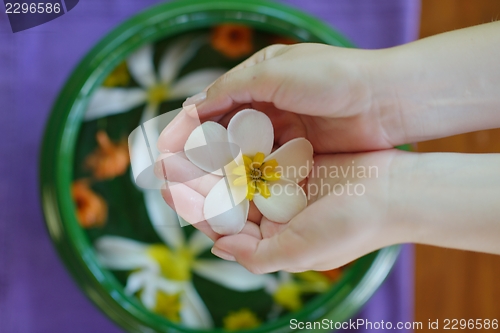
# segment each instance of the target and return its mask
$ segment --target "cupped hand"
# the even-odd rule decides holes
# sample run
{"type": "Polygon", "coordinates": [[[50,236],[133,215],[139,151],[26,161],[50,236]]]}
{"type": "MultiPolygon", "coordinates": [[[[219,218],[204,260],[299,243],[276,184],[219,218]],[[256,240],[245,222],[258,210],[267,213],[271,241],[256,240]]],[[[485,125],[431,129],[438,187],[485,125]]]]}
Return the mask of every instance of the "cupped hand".
{"type": "MultiPolygon", "coordinates": [[[[388,135],[383,113],[374,102],[371,82],[377,53],[348,49],[316,44],[299,44],[292,46],[274,45],[259,52],[221,77],[206,89],[206,93],[187,100],[184,109],[163,131],[158,142],[160,152],[177,153],[182,151],[188,136],[202,121],[215,120],[226,126],[235,113],[245,108],[254,108],[267,114],[273,123],[276,147],[298,137],[305,137],[312,143],[315,153],[357,152],[391,148],[394,144],[388,135]]],[[[164,198],[182,217],[216,241],[213,252],[223,258],[238,261],[250,270],[259,273],[282,269],[293,271],[312,269],[328,269],[340,266],[362,255],[395,241],[382,235],[373,237],[375,231],[380,232],[384,219],[383,207],[369,206],[375,197],[324,194],[311,196],[309,206],[287,224],[275,223],[263,217],[252,202],[246,227],[237,235],[221,237],[213,231],[203,217],[203,205],[206,195],[220,178],[209,174],[176,186],[176,198],[184,198],[174,203],[170,187],[162,190],[164,198]],[[326,247],[331,243],[335,244],[332,249],[326,247]]],[[[316,156],[316,167],[350,166],[353,160],[372,160],[382,164],[396,153],[390,150],[376,154],[316,156]]],[[[306,186],[312,186],[318,182],[347,187],[348,178],[323,178],[312,175],[306,186]]],[[[365,186],[383,188],[383,180],[358,179],[365,186]]],[[[180,172],[190,169],[185,165],[180,172]]]]}
{"type": "Polygon", "coordinates": [[[280,225],[264,220],[249,225],[248,232],[222,237],[215,242],[213,252],[223,258],[235,260],[254,273],[264,273],[282,270],[293,272],[309,270],[327,270],[339,267],[375,250],[391,245],[407,242],[411,239],[410,227],[396,218],[397,214],[391,202],[395,202],[394,196],[398,195],[394,188],[405,188],[399,184],[394,184],[395,179],[404,179],[403,171],[413,162],[414,154],[391,149],[377,152],[352,154],[320,155],[315,158],[315,164],[307,183],[304,187],[308,193],[310,200],[310,205],[285,225],[280,225]]]}
{"type": "MultiPolygon", "coordinates": [[[[397,128],[393,115],[386,115],[389,111],[380,107],[380,103],[374,100],[374,82],[378,67],[378,60],[383,58],[383,50],[375,51],[348,49],[319,44],[297,44],[292,46],[274,45],[263,49],[219,78],[202,93],[187,100],[184,105],[190,107],[162,132],[158,145],[160,151],[177,151],[181,149],[177,142],[182,142],[195,127],[192,123],[215,120],[226,126],[233,114],[242,109],[252,108],[266,113],[272,120],[275,132],[275,145],[280,146],[294,138],[305,137],[311,142],[316,153],[356,152],[392,148],[396,143],[391,138],[391,128],[397,128]]],[[[377,85],[382,78],[377,77],[377,85]]]]}
{"type": "MultiPolygon", "coordinates": [[[[357,258],[383,247],[409,241],[409,227],[395,220],[392,203],[397,192],[392,187],[401,188],[400,184],[394,184],[395,179],[405,178],[399,176],[401,164],[411,164],[413,154],[390,149],[376,152],[351,154],[319,155],[315,157],[315,163],[310,175],[303,187],[309,197],[309,206],[286,224],[277,223],[267,220],[252,204],[246,225],[240,233],[222,237],[211,230],[205,220],[194,225],[211,237],[215,242],[212,252],[223,259],[236,260],[253,273],[264,273],[282,270],[293,272],[309,270],[326,270],[339,267],[357,258]]],[[[188,222],[201,220],[204,199],[208,192],[219,179],[216,175],[208,175],[202,180],[198,179],[190,183],[181,184],[175,186],[184,186],[182,200],[176,201],[176,209],[188,222]]],[[[173,207],[172,197],[169,189],[165,188],[162,192],[167,203],[173,207]]],[[[186,165],[181,168],[186,171],[186,165]]]]}

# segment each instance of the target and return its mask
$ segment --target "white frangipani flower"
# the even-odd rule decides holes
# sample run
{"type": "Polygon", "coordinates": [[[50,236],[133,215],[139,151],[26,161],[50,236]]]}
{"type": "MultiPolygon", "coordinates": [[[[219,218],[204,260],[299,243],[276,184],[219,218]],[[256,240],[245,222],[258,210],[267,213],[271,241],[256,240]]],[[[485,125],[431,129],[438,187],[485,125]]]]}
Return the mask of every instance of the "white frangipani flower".
{"type": "Polygon", "coordinates": [[[160,291],[169,295],[179,295],[181,322],[188,327],[197,328],[212,328],[213,324],[210,314],[204,303],[196,291],[191,281],[192,272],[230,289],[241,291],[246,291],[260,289],[269,284],[270,276],[252,274],[236,262],[229,262],[218,259],[204,259],[197,257],[211,247],[214,243],[206,236],[196,229],[187,241],[182,230],[177,221],[177,216],[173,210],[165,204],[159,191],[145,191],[145,202],[154,226],[158,234],[166,244],[147,244],[117,236],[104,236],[97,240],[95,245],[99,261],[104,266],[111,269],[133,271],[129,276],[125,290],[129,295],[141,291],[140,298],[145,307],[155,311],[160,291]],[[176,223],[164,223],[170,220],[176,223]]]}
{"type": "Polygon", "coordinates": [[[279,271],[277,275],[267,281],[268,283],[265,288],[265,291],[272,296],[275,303],[274,314],[281,313],[283,309],[290,311],[296,311],[303,307],[302,294],[321,293],[325,292],[331,287],[327,277],[316,271],[307,271],[300,273],[295,273],[295,280],[292,274],[284,271],[279,271]]]}
{"type": "Polygon", "coordinates": [[[249,204],[252,200],[265,218],[275,222],[283,223],[287,222],[307,206],[307,196],[298,183],[307,177],[313,165],[313,148],[309,141],[304,138],[295,138],[271,153],[274,142],[274,129],[269,117],[263,113],[252,109],[247,109],[237,113],[228,124],[227,130],[218,123],[209,121],[202,124],[193,131],[187,140],[184,148],[187,158],[195,165],[204,171],[223,176],[207,195],[203,209],[205,218],[215,232],[226,235],[238,233],[243,229],[248,216],[249,204]]]}
{"type": "Polygon", "coordinates": [[[177,77],[182,67],[197,51],[207,40],[207,36],[201,36],[197,38],[186,37],[176,41],[166,50],[160,60],[157,74],[154,69],[153,59],[153,46],[149,44],[131,54],[126,61],[131,75],[141,87],[135,88],[114,88],[100,87],[93,95],[89,103],[84,119],[88,121],[110,115],[126,112],[142,104],[146,104],[141,121],[142,123],[156,116],[158,112],[159,105],[165,100],[188,97],[198,93],[224,73],[222,69],[211,68],[194,71],[180,78],[177,77]]]}

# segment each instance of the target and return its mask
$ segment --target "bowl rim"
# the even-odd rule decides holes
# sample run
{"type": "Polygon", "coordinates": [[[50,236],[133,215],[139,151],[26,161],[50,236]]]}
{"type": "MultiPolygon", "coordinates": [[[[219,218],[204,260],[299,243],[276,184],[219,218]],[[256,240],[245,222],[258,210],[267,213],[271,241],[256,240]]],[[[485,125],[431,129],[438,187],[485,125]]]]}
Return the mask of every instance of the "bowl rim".
{"type": "MultiPolygon", "coordinates": [[[[47,230],[60,257],[80,288],[95,305],[112,320],[126,330],[132,332],[160,331],[175,332],[207,332],[186,328],[169,322],[145,309],[140,302],[124,294],[123,287],[110,272],[99,265],[90,242],[76,220],[74,204],[71,198],[70,187],[72,179],[72,168],[76,141],[90,95],[102,82],[109,72],[129,54],[140,46],[178,33],[212,25],[216,23],[237,21],[282,34],[291,34],[298,38],[312,36],[324,43],[351,48],[352,43],[324,23],[313,17],[289,6],[264,0],[253,0],[242,2],[234,0],[186,0],[164,3],[153,6],[125,21],[99,41],[80,62],[66,81],[54,105],[46,126],[40,154],[39,187],[47,230]],[[283,23],[283,26],[267,26],[263,17],[283,23]],[[286,28],[286,24],[295,26],[294,32],[286,28]]],[[[262,333],[271,331],[280,332],[291,331],[288,320],[295,318],[300,321],[309,321],[335,317],[336,320],[346,320],[356,313],[377,289],[389,273],[399,253],[399,246],[391,246],[368,255],[358,261],[332,290],[308,303],[302,310],[261,326],[248,332],[262,333]],[[359,277],[354,273],[362,269],[365,273],[359,277]],[[333,304],[337,305],[335,309],[329,309],[333,304]]],[[[225,332],[214,328],[213,332],[225,332]]]]}

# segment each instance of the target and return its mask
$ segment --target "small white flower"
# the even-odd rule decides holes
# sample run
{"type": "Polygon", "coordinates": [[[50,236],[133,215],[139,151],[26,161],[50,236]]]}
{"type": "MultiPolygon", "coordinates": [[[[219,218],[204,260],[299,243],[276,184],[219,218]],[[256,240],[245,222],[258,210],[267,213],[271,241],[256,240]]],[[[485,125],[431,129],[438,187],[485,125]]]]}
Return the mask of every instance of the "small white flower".
{"type": "Polygon", "coordinates": [[[159,191],[145,191],[145,203],[156,231],[167,246],[160,244],[147,244],[117,236],[104,236],[97,240],[95,245],[99,261],[103,266],[115,270],[135,271],[129,275],[125,289],[128,294],[133,294],[141,290],[140,298],[145,307],[151,310],[155,310],[158,292],[163,292],[167,294],[180,294],[180,301],[181,305],[180,316],[182,323],[188,327],[199,328],[212,328],[213,324],[210,314],[204,303],[196,291],[191,281],[192,272],[196,274],[230,289],[241,291],[246,291],[260,289],[269,284],[270,275],[255,275],[249,272],[236,262],[229,262],[218,259],[202,259],[197,257],[211,247],[213,243],[207,236],[196,230],[187,241],[183,232],[177,221],[177,215],[163,200],[159,191]]]}
{"type": "Polygon", "coordinates": [[[313,148],[309,141],[304,138],[293,139],[271,153],[274,142],[274,129],[269,117],[263,113],[252,109],[247,109],[237,113],[230,121],[227,130],[218,123],[208,121],[197,127],[191,134],[186,142],[184,149],[187,157],[192,163],[204,171],[223,176],[207,195],[203,208],[205,218],[215,232],[225,235],[239,233],[243,228],[248,217],[249,201],[253,201],[264,217],[272,221],[282,223],[287,222],[307,206],[307,198],[302,188],[297,184],[307,177],[313,164],[313,148]]]}
{"type": "Polygon", "coordinates": [[[210,68],[194,71],[178,79],[177,76],[184,65],[198,50],[206,42],[207,36],[201,36],[197,38],[187,37],[178,40],[171,45],[160,59],[158,73],[155,73],[153,61],[153,45],[147,45],[133,53],[126,61],[131,75],[141,87],[135,88],[114,88],[100,87],[93,95],[89,103],[84,119],[88,121],[110,115],[126,112],[142,104],[146,104],[141,121],[143,123],[157,115],[159,106],[165,100],[188,97],[198,93],[224,73],[221,69],[210,68]]]}

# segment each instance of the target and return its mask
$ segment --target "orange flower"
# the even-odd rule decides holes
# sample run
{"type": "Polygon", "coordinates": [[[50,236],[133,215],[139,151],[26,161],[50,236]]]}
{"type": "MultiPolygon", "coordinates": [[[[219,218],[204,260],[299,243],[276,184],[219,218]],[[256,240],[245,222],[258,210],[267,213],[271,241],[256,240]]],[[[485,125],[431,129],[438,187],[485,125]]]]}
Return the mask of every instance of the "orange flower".
{"type": "Polygon", "coordinates": [[[86,166],[91,169],[95,178],[101,180],[115,177],[124,174],[126,171],[130,161],[127,143],[124,139],[117,143],[113,143],[105,132],[101,130],[97,132],[96,137],[99,147],[90,155],[86,158],[86,166]]]}
{"type": "Polygon", "coordinates": [[[272,44],[282,44],[289,45],[298,43],[298,41],[294,39],[288,37],[280,36],[275,36],[270,39],[272,44]]]}
{"type": "Polygon", "coordinates": [[[77,218],[81,226],[84,228],[97,227],[102,226],[106,223],[108,209],[105,200],[99,195],[92,191],[87,180],[78,180],[73,182],[71,190],[72,196],[76,206],[76,212],[77,218]]]}
{"type": "Polygon", "coordinates": [[[253,31],[246,26],[233,24],[225,24],[214,27],[211,37],[211,43],[212,47],[229,58],[238,58],[251,53],[253,49],[252,40],[253,31]]]}
{"type": "Polygon", "coordinates": [[[328,278],[331,282],[335,281],[339,279],[342,273],[342,270],[339,268],[331,270],[318,272],[320,273],[328,278]]]}

